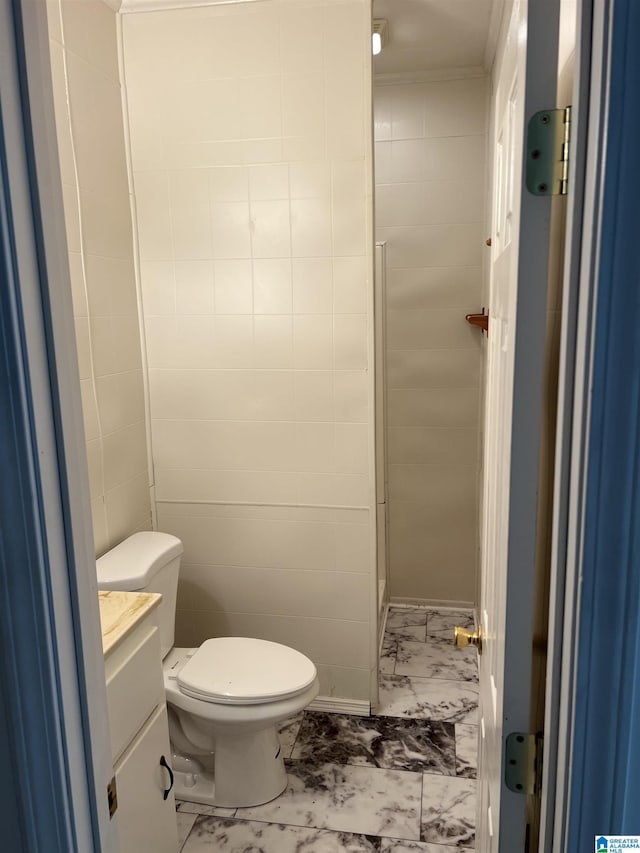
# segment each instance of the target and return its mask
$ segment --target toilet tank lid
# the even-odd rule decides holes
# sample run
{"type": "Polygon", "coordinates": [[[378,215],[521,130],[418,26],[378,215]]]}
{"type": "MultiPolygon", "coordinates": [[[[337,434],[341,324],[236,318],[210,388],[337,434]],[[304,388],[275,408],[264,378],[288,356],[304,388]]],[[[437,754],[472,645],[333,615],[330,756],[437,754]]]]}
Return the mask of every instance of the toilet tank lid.
{"type": "Polygon", "coordinates": [[[98,587],[104,589],[135,591],[146,588],[156,573],[171,561],[183,553],[183,546],[181,540],[169,534],[154,531],[136,533],[129,537],[99,558],[96,562],[98,587]]]}

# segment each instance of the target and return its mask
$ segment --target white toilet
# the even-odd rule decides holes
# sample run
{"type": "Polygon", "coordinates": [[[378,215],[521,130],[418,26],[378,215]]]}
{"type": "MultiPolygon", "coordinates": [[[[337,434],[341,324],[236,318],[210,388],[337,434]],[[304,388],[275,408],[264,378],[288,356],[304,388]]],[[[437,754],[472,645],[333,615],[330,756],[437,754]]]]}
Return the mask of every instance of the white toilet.
{"type": "Polygon", "coordinates": [[[319,693],[316,667],[306,656],[284,645],[258,639],[227,637],[206,640],[198,649],[173,648],[177,584],[183,545],[177,537],[157,532],[142,532],[133,535],[97,560],[98,585],[100,589],[158,592],[164,596],[158,612],[166,695],[169,712],[169,729],[172,746],[176,797],[211,805],[234,807],[257,805],[275,799],[286,787],[286,776],[276,726],[280,722],[304,709],[319,693]]]}

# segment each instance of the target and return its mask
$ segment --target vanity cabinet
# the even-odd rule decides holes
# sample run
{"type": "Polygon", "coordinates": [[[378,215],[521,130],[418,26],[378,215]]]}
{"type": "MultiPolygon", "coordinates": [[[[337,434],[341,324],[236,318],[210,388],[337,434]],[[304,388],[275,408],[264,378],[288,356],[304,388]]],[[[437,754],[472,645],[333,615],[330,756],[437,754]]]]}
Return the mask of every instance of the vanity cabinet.
{"type": "MultiPolygon", "coordinates": [[[[171,756],[163,679],[159,630],[156,624],[156,608],[136,608],[134,600],[129,600],[129,611],[135,611],[135,623],[129,626],[125,634],[105,649],[105,667],[109,721],[116,787],[117,807],[112,818],[117,826],[121,853],[176,853],[178,847],[175,802],[172,786],[171,756]]],[[[133,596],[142,594],[128,593],[106,593],[111,596],[133,596]]],[[[146,598],[161,599],[144,594],[146,598]]],[[[105,620],[103,618],[103,645],[105,620]]]]}

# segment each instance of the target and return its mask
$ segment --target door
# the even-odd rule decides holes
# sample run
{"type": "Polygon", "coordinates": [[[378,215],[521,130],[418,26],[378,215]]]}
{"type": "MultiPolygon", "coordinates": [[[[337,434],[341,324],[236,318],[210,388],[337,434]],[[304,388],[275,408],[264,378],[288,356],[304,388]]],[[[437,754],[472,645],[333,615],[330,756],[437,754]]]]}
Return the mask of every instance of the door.
{"type": "Polygon", "coordinates": [[[516,0],[506,4],[502,35],[493,78],[493,212],[486,389],[480,620],[483,627],[483,653],[480,659],[480,742],[478,790],[477,849],[483,853],[519,853],[526,849],[525,795],[508,790],[504,784],[505,740],[511,732],[529,732],[531,693],[531,662],[536,544],[536,526],[548,266],[550,198],[533,196],[524,189],[523,159],[527,120],[540,110],[555,107],[557,76],[558,0],[550,0],[543,4],[516,0]]]}

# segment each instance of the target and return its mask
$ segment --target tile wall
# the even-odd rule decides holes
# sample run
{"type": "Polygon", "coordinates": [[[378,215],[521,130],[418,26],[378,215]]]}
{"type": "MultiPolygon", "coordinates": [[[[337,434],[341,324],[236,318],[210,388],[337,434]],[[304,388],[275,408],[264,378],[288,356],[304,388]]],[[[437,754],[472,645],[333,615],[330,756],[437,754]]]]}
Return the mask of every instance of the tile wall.
{"type": "Polygon", "coordinates": [[[475,601],[478,525],[477,486],[480,419],[481,334],[465,322],[465,314],[481,310],[485,215],[485,159],[488,106],[487,80],[472,78],[375,86],[374,93],[375,126],[376,240],[387,242],[387,406],[388,428],[390,595],[397,598],[450,602],[475,601]]]}
{"type": "Polygon", "coordinates": [[[120,89],[115,11],[101,0],[48,0],[49,28],[55,112],[62,180],[87,451],[96,555],[101,554],[136,530],[150,528],[151,516],[140,333],[133,254],[131,220],[120,89]]]}
{"type": "Polygon", "coordinates": [[[195,644],[214,634],[248,634],[287,643],[310,655],[320,669],[322,695],[368,701],[374,655],[375,571],[371,507],[374,503],[371,383],[372,259],[373,253],[370,40],[370,3],[365,0],[275,0],[268,2],[123,15],[124,58],[149,369],[152,436],[159,528],[180,535],[185,545],[177,631],[177,642],[195,644]]]}

